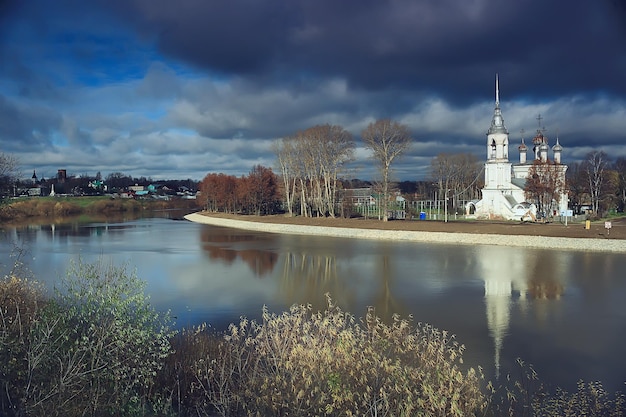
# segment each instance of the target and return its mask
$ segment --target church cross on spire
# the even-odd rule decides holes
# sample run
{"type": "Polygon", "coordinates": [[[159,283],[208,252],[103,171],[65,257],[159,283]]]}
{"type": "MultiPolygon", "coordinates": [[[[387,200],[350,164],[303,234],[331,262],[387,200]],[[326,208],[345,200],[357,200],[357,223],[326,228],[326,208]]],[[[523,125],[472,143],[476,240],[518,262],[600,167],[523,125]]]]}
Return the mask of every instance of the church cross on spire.
{"type": "Polygon", "coordinates": [[[496,106],[499,106],[499,80],[497,72],[496,75],[496,106]]]}

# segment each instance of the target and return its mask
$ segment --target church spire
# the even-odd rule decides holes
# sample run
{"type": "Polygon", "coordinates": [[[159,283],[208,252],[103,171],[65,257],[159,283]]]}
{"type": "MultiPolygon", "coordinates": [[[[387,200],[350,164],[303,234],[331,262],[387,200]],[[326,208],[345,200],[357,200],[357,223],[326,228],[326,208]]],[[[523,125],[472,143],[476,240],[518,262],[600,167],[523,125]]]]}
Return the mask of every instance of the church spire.
{"type": "Polygon", "coordinates": [[[501,133],[509,134],[505,127],[503,118],[501,112],[499,101],[499,81],[498,74],[496,74],[495,93],[495,107],[490,129],[489,128],[488,134],[501,133]]]}
{"type": "Polygon", "coordinates": [[[557,132],[556,143],[552,148],[553,152],[554,162],[558,164],[561,164],[561,153],[563,149],[561,145],[559,143],[558,130],[557,132]]]}
{"type": "Polygon", "coordinates": [[[496,100],[495,98],[496,107],[499,107],[499,80],[497,72],[496,75],[496,100]]]}

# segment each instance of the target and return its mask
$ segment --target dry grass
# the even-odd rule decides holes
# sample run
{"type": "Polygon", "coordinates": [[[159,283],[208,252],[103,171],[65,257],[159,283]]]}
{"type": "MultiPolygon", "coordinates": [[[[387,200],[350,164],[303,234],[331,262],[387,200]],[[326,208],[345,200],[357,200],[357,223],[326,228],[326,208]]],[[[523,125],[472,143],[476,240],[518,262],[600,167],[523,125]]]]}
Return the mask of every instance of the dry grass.
{"type": "Polygon", "coordinates": [[[461,370],[463,347],[450,335],[426,325],[413,325],[411,321],[396,317],[391,325],[385,325],[370,309],[362,322],[334,306],[330,300],[326,311],[313,313],[310,306],[295,305],[288,312],[278,315],[263,311],[263,323],[248,322],[245,318],[237,325],[231,325],[217,358],[201,360],[195,366],[197,388],[203,395],[199,410],[211,410],[210,405],[222,415],[283,415],[306,416],[335,415],[362,416],[461,416],[479,414],[486,408],[487,398],[481,393],[481,372],[471,369],[465,372],[461,370]]]}

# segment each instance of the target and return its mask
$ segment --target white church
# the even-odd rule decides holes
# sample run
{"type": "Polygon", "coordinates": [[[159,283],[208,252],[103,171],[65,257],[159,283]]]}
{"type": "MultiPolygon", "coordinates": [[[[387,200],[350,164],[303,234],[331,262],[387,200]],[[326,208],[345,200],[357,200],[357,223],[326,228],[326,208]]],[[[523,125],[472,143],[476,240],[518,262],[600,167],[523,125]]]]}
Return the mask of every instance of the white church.
{"type": "MultiPolygon", "coordinates": [[[[482,219],[537,220],[537,206],[532,202],[527,201],[524,190],[529,171],[535,160],[548,163],[549,157],[549,150],[548,139],[539,127],[533,141],[533,158],[529,161],[527,157],[528,148],[522,138],[521,143],[517,148],[519,152],[519,162],[513,164],[509,159],[509,133],[505,126],[499,102],[499,81],[496,75],[495,102],[495,108],[490,127],[487,133],[487,160],[484,167],[485,179],[485,184],[482,190],[482,199],[478,201],[472,201],[466,204],[466,217],[482,219]]],[[[557,138],[555,144],[552,148],[553,160],[564,183],[567,166],[560,163],[562,148],[557,138]]],[[[558,214],[567,210],[568,201],[566,192],[562,192],[557,202],[558,214]]]]}

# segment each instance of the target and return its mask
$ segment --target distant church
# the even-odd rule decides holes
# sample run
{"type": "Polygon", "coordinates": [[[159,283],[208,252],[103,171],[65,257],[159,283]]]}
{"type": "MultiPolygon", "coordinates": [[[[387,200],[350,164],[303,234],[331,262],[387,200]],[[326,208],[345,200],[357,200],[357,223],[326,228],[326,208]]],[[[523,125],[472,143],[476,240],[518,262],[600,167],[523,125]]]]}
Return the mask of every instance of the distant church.
{"type": "MultiPolygon", "coordinates": [[[[499,81],[496,75],[495,96],[495,108],[490,127],[487,133],[487,160],[484,167],[485,179],[485,184],[482,190],[482,199],[478,201],[471,201],[466,206],[467,217],[489,219],[524,220],[535,220],[537,215],[537,206],[532,202],[528,202],[524,190],[529,171],[535,160],[548,163],[548,139],[539,127],[533,141],[533,158],[528,162],[527,157],[528,148],[522,138],[521,143],[518,147],[519,155],[519,163],[513,163],[509,161],[509,133],[505,126],[499,102],[499,81]]],[[[563,149],[556,138],[556,144],[552,147],[553,161],[564,183],[567,166],[561,163],[561,153],[563,149]]],[[[564,191],[556,203],[559,213],[567,210],[567,195],[564,191]]]]}

